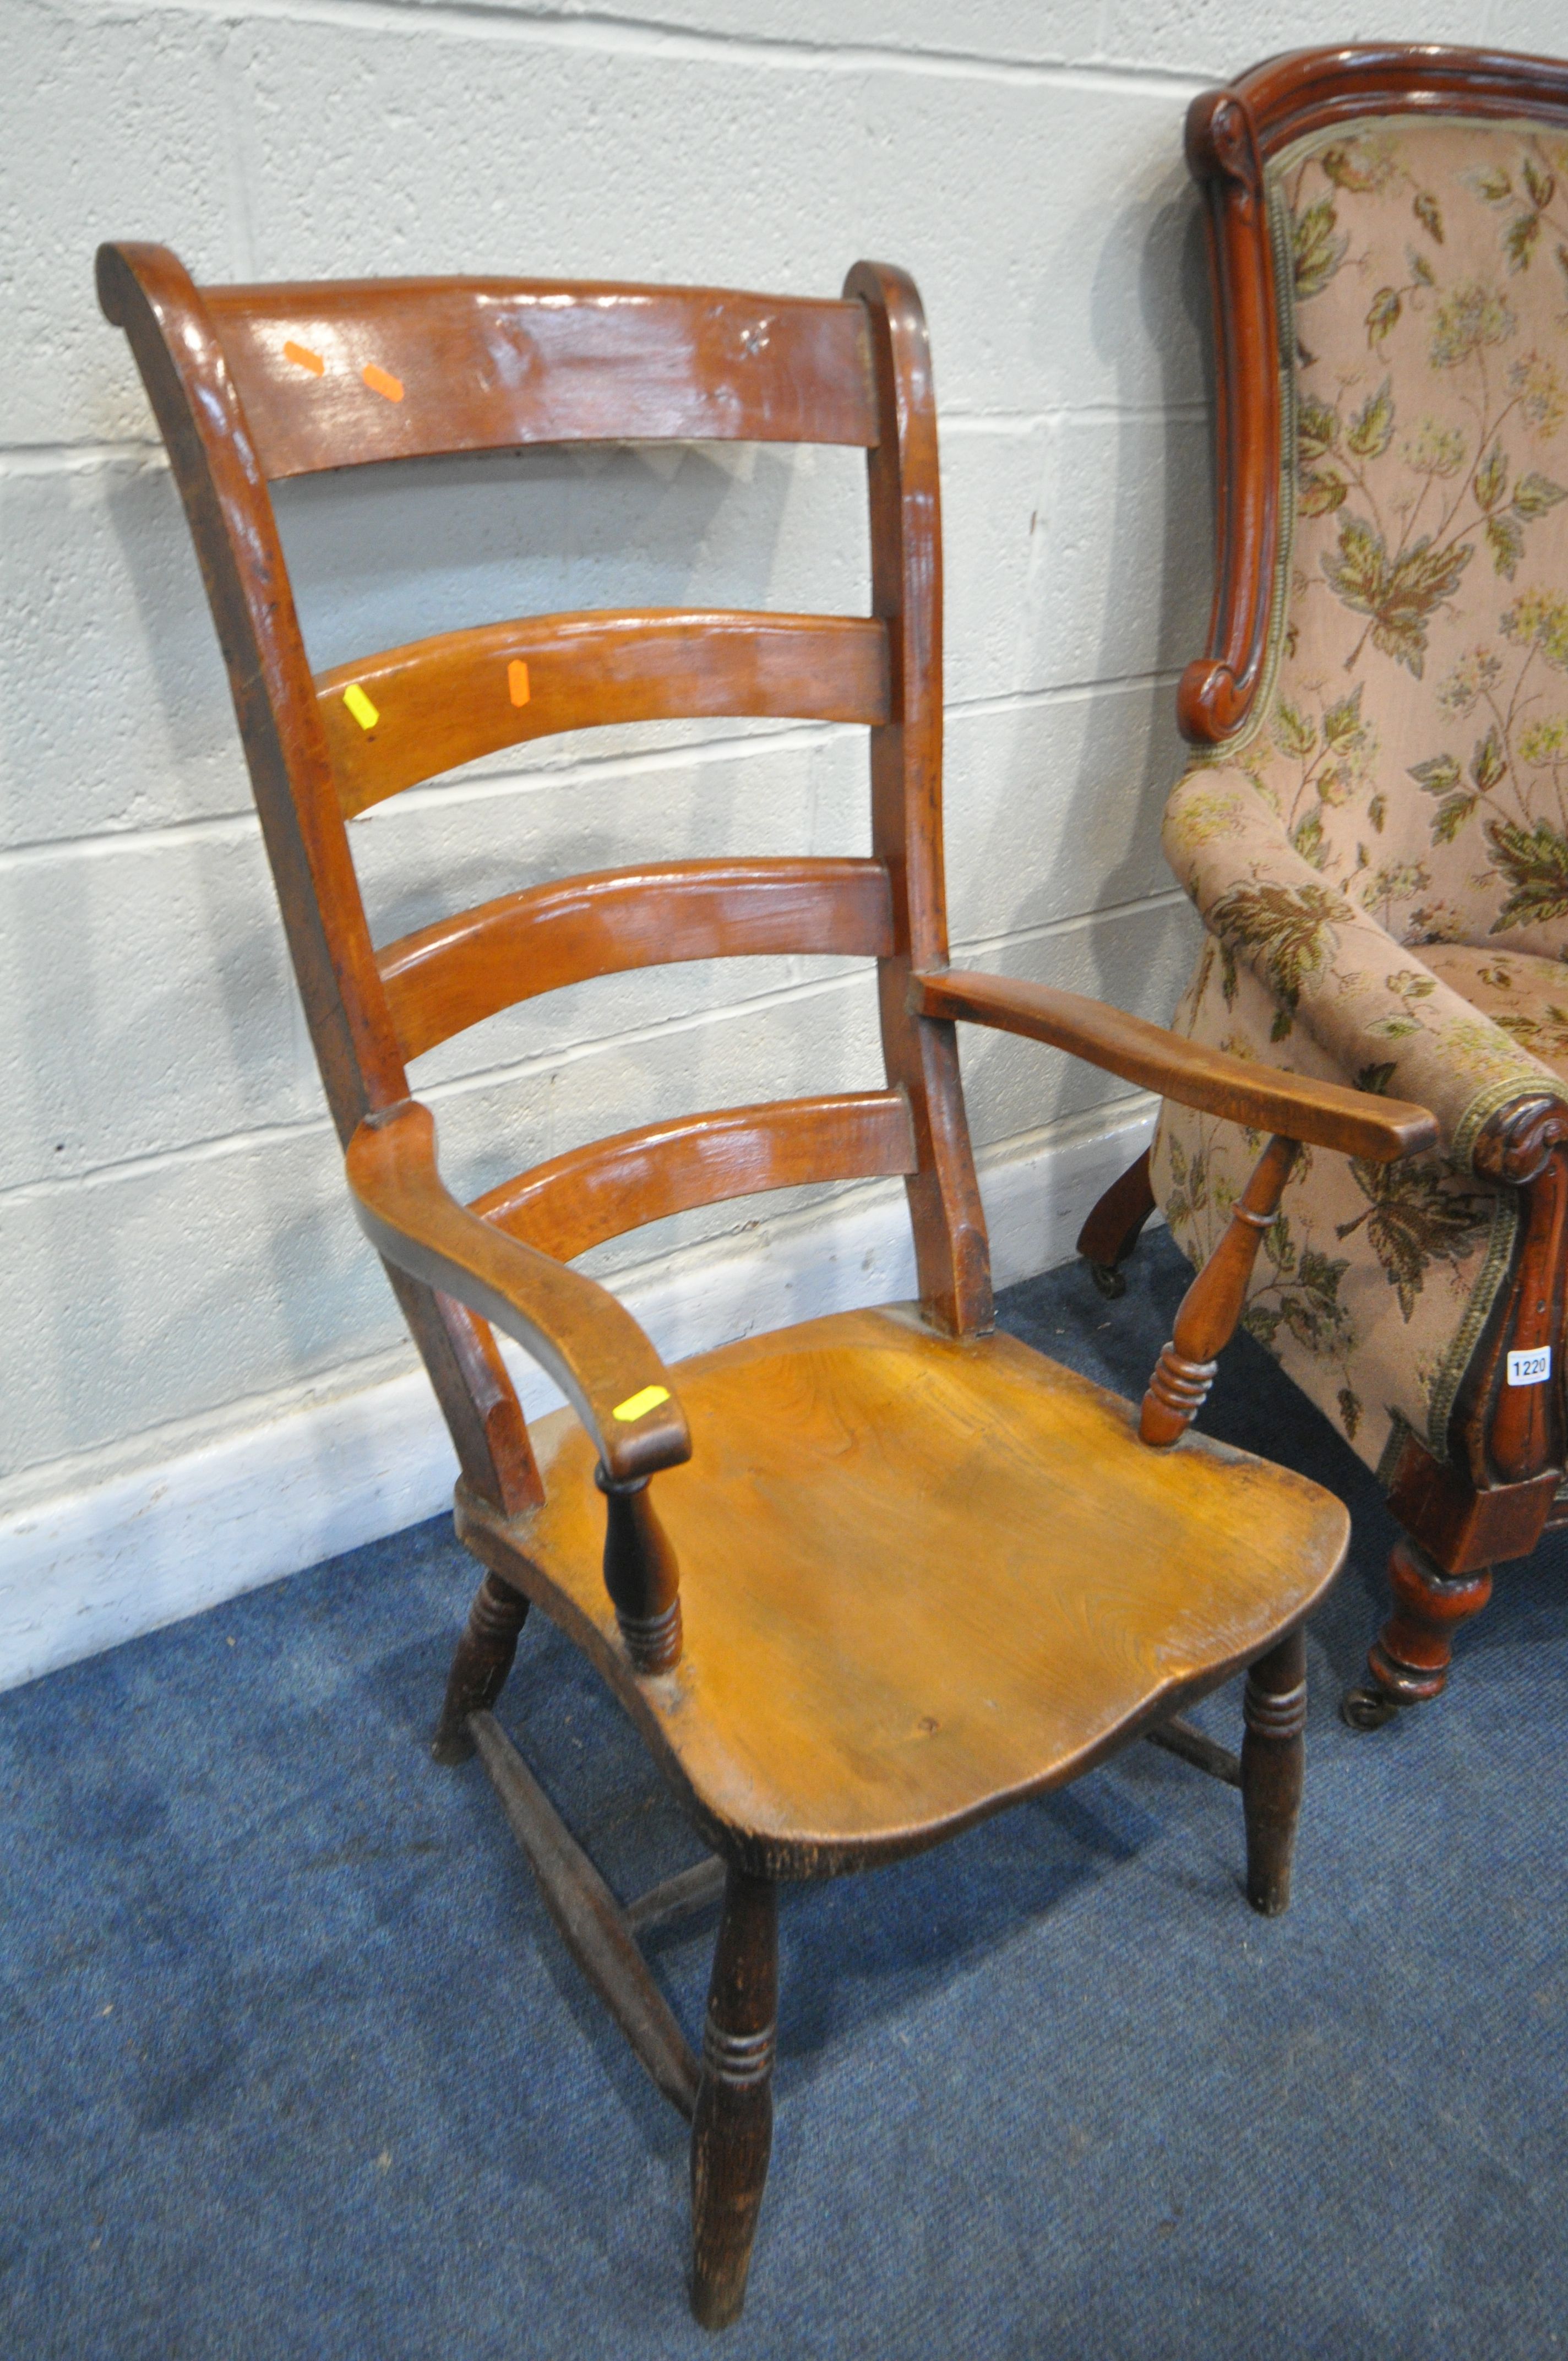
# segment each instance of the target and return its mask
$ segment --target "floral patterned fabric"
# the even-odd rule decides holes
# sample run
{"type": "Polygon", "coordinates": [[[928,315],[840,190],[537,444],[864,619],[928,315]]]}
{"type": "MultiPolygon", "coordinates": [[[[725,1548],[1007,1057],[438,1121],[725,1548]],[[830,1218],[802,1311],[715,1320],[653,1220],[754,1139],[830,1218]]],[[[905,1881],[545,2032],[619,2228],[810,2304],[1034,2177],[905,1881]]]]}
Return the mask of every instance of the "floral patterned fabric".
{"type": "MultiPolygon", "coordinates": [[[[1245,732],[1190,766],[1167,809],[1166,851],[1212,934],[1176,1021],[1195,1038],[1292,1070],[1343,1080],[1431,1107],[1443,1134],[1441,1154],[1382,1169],[1318,1151],[1302,1157],[1259,1261],[1245,1321],[1385,1477],[1409,1432],[1442,1457],[1453,1400],[1512,1252],[1517,1202],[1474,1175],[1475,1135],[1498,1106],[1543,1091],[1568,1097],[1568,141],[1540,126],[1402,117],[1340,125],[1276,159],[1269,192],[1294,269],[1283,339],[1293,358],[1288,592],[1276,622],[1269,679],[1245,732]]],[[[1179,1242],[1197,1260],[1217,1241],[1262,1142],[1168,1104],[1156,1139],[1155,1185],[1179,1242]]]]}

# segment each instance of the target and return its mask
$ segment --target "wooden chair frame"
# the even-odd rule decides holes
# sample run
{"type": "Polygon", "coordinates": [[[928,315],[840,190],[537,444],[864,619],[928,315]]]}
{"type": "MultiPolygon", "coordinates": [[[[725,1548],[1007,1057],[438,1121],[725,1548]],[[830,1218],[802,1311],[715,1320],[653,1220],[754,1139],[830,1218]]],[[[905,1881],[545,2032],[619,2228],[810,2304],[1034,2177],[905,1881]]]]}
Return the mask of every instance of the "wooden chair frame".
{"type": "MultiPolygon", "coordinates": [[[[111,245],[98,256],[103,309],[128,335],[172,460],[221,639],[292,955],[358,1218],[381,1254],[449,1424],[459,1462],[457,1532],[488,1569],[455,1661],[434,1749],[443,1763],[480,1752],[563,1935],[660,2088],[693,2122],[693,2309],[710,2326],[739,2313],[770,2144],[776,1883],[896,1858],[1013,1797],[992,1794],[950,1818],[850,1841],[772,1835],[703,1806],[661,1717],[682,1648],[680,1570],[650,1483],[693,1449],[675,1379],[620,1302],[567,1264],[591,1243],[681,1207],[815,1179],[905,1177],[927,1333],[981,1343],[993,1327],[987,1241],[959,1088],[957,1019],[1017,1032],[1274,1136],[1229,1235],[1194,1288],[1143,1412],[1147,1443],[1174,1442],[1238,1312],[1248,1268],[1299,1140],[1387,1160],[1431,1144],[1424,1111],[1231,1060],[1079,995],[949,970],[941,853],[941,564],[935,401],[919,297],[900,271],[861,263],[833,303],[696,291],[462,280],[198,290],[165,248],[111,245]],[[868,454],[873,611],[864,618],[720,614],[567,615],[448,635],[312,677],[267,489],[278,478],[377,459],[579,438],[692,439],[838,441],[868,454]],[[567,881],[509,895],[377,950],[370,940],[345,834],[345,818],[420,778],[543,730],[691,712],[812,715],[869,727],[873,853],[864,861],[691,861],[567,881]],[[405,1061],[496,1009],[565,981],[657,961],[786,949],[877,958],[886,1088],[662,1124],[562,1157],[465,1208],[439,1178],[432,1116],[411,1094],[405,1061]],[[532,1598],[584,1647],[650,1743],[717,1857],[623,1909],[573,1840],[492,1716],[532,1598]],[[513,1336],[558,1380],[587,1434],[604,1501],[603,1578],[615,1615],[602,1623],[551,1574],[537,1539],[546,1490],[491,1327],[513,1336]],[[723,1891],[723,1908],[700,2065],[641,1959],[636,1933],[723,1891]]],[[[1032,1782],[1033,1793],[1144,1734],[1243,1789],[1253,1904],[1283,1907],[1300,1786],[1304,1667],[1299,1608],[1239,1653],[1216,1644],[1201,1677],[1155,1689],[1113,1731],[1032,1782]],[[1240,1763],[1174,1711],[1250,1660],[1240,1763]]],[[[1283,1476],[1341,1537],[1312,1576],[1317,1596],[1343,1554],[1343,1511],[1283,1476]]]]}
{"type": "MultiPolygon", "coordinates": [[[[1375,44],[1298,51],[1272,59],[1190,104],[1186,156],[1205,200],[1216,355],[1216,576],[1207,653],[1187,665],[1179,688],[1179,724],[1194,745],[1218,745],[1244,724],[1265,680],[1271,624],[1279,598],[1287,453],[1276,266],[1264,189],[1268,160],[1303,136],[1366,113],[1538,118],[1568,126],[1568,66],[1560,60],[1464,48],[1375,44]]],[[[1402,1707],[1433,1698],[1446,1686],[1455,1631],[1488,1601],[1495,1562],[1530,1554],[1544,1532],[1568,1524],[1568,1422],[1563,1359],[1568,1320],[1568,1109],[1559,1098],[1535,1093],[1499,1107],[1484,1125],[1473,1155],[1477,1173],[1521,1197],[1515,1257],[1453,1407],[1445,1462],[1408,1436],[1389,1491],[1389,1507],[1403,1530],[1388,1566],[1396,1606],[1368,1653],[1367,1681],[1346,1693],[1343,1717],[1355,1729],[1377,1728],[1402,1707]],[[1554,1381],[1527,1389],[1506,1384],[1509,1353],[1553,1347],[1554,1381]]],[[[1153,1205],[1145,1158],[1095,1207],[1078,1244],[1110,1292],[1153,1205]]]]}

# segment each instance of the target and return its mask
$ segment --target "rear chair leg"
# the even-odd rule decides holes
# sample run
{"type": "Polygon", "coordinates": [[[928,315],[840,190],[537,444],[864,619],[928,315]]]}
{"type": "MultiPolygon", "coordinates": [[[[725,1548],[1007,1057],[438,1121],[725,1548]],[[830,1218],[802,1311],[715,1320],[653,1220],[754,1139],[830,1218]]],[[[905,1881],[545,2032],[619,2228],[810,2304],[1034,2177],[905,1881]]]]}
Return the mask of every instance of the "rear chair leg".
{"type": "Polygon", "coordinates": [[[1121,1297],[1126,1287],[1122,1267],[1133,1253],[1142,1230],[1156,1208],[1149,1174],[1150,1154],[1146,1149],[1100,1199],[1087,1218],[1077,1242],[1077,1251],[1086,1261],[1097,1290],[1107,1298],[1121,1297]]]}
{"type": "Polygon", "coordinates": [[[530,1608],[527,1598],[488,1570],[477,1589],[464,1634],[457,1644],[448,1680],[442,1713],[431,1749],[435,1762],[449,1767],[468,1760],[475,1753],[475,1742],[467,1726],[470,1714],[493,1708],[511,1669],[520,1633],[530,1608]]]}
{"type": "Polygon", "coordinates": [[[1306,1707],[1305,1636],[1299,1627],[1251,1666],[1246,1679],[1244,1705],[1245,1730],[1241,1758],[1241,1781],[1247,1844],[1246,1894],[1252,1906],[1264,1915],[1279,1915],[1288,1905],[1293,1852],[1303,1785],[1306,1707]]]}
{"type": "Polygon", "coordinates": [[[770,2158],[773,2119],[772,2089],[776,2014],[776,1886],[732,1867],[728,1874],[705,2023],[702,2066],[691,2141],[692,2244],[691,2309],[699,2325],[718,2330],[739,2319],[743,2307],[751,2249],[770,2158]]]}

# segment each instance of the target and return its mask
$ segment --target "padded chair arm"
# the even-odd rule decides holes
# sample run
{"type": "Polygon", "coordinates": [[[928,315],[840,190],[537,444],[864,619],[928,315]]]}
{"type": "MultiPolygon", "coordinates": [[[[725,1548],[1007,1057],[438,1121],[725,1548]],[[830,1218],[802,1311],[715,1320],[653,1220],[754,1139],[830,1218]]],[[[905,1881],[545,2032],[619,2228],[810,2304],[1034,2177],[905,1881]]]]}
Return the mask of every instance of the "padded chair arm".
{"type": "Polygon", "coordinates": [[[1287,1038],[1298,1026],[1348,1076],[1369,1065],[1385,1069],[1389,1092],[1430,1109],[1439,1125],[1442,1149],[1459,1166],[1480,1171],[1475,1157],[1481,1130],[1499,1109],[1564,1093],[1560,1077],[1425,965],[1419,949],[1390,935],[1367,905],[1314,869],[1289,840],[1280,818],[1249,774],[1233,763],[1194,766],[1178,785],[1167,806],[1163,839],[1167,857],[1210,932],[1270,994],[1287,1038]]]}
{"type": "Polygon", "coordinates": [[[657,1353],[636,1322],[610,1292],[579,1273],[499,1231],[464,1207],[446,1189],[437,1169],[434,1120],[426,1106],[405,1099],[364,1119],[350,1139],[345,1158],[348,1181],[359,1225],[388,1261],[462,1302],[519,1342],[561,1386],[596,1442],[610,1484],[630,1484],[690,1458],[692,1446],[687,1423],[657,1353]],[[630,1420],[617,1414],[651,1391],[658,1398],[630,1420]]]}
{"type": "Polygon", "coordinates": [[[951,971],[913,978],[910,1006],[919,1015],[979,1023],[1054,1046],[1179,1103],[1288,1140],[1327,1147],[1376,1162],[1390,1161],[1435,1146],[1439,1136],[1436,1119],[1422,1107],[1229,1056],[1081,994],[973,972],[951,971]]]}

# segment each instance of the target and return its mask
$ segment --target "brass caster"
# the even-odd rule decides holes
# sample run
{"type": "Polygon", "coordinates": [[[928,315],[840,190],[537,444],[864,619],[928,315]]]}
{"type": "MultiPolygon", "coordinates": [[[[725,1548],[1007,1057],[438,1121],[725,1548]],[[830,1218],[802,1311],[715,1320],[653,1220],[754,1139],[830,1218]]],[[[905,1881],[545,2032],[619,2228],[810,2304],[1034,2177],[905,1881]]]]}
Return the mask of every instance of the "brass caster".
{"type": "Polygon", "coordinates": [[[1341,1720],[1353,1731],[1366,1732],[1378,1729],[1396,1718],[1401,1708],[1398,1701],[1385,1689],[1372,1685],[1357,1685],[1347,1689],[1341,1697],[1339,1708],[1341,1720]]]}

